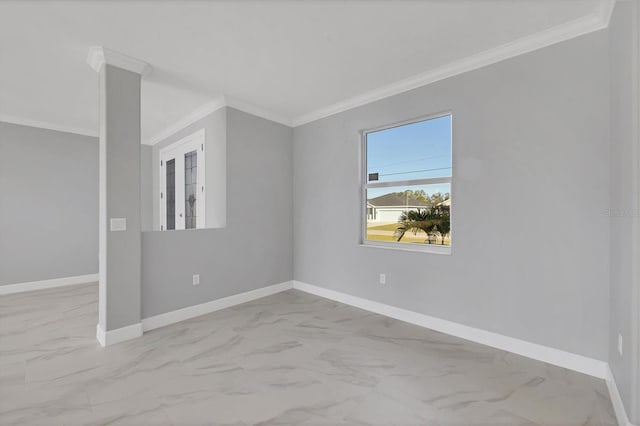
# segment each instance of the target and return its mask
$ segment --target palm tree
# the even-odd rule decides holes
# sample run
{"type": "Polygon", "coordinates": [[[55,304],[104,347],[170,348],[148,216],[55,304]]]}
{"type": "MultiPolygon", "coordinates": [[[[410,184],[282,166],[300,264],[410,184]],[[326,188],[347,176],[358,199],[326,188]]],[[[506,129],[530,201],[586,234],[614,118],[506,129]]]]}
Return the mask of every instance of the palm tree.
{"type": "Polygon", "coordinates": [[[394,233],[394,236],[397,237],[397,241],[401,240],[407,231],[413,231],[415,236],[419,230],[424,231],[428,237],[425,242],[430,242],[434,229],[438,222],[438,218],[434,216],[431,209],[424,208],[424,209],[419,208],[416,210],[410,210],[402,213],[398,220],[399,224],[394,233]]]}
{"type": "Polygon", "coordinates": [[[450,210],[449,206],[438,205],[434,207],[407,211],[402,213],[398,220],[399,224],[395,230],[394,235],[397,239],[397,241],[401,241],[406,232],[411,231],[416,235],[419,230],[424,231],[427,235],[425,242],[430,244],[436,240],[436,235],[440,235],[442,245],[444,245],[445,238],[450,232],[450,210]]]}
{"type": "Polygon", "coordinates": [[[440,234],[441,240],[441,245],[445,245],[445,238],[450,232],[450,207],[445,205],[440,204],[432,209],[435,216],[439,217],[439,222],[436,226],[436,233],[440,234]]]}

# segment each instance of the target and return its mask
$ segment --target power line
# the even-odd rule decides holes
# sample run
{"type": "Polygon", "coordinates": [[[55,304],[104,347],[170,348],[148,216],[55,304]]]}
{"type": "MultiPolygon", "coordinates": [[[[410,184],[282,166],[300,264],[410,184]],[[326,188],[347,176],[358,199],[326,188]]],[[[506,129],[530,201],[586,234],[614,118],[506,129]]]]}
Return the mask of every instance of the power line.
{"type": "Polygon", "coordinates": [[[441,154],[437,155],[431,155],[423,157],[415,158],[414,159],[395,162],[385,164],[378,166],[373,166],[370,168],[376,169],[380,169],[391,166],[396,165],[409,163],[418,161],[422,161],[430,159],[440,158],[443,157],[448,156],[448,154],[441,154]]]}
{"type": "Polygon", "coordinates": [[[425,169],[421,170],[402,172],[401,172],[381,174],[378,176],[385,176],[398,175],[415,173],[422,172],[434,171],[451,169],[451,167],[443,167],[441,168],[425,169]]]}

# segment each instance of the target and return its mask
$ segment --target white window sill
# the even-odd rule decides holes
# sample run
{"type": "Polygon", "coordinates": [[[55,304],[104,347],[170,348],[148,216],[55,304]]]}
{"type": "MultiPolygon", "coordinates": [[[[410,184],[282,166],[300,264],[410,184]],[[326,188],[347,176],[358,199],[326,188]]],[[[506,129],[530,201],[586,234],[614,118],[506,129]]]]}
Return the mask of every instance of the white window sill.
{"type": "Polygon", "coordinates": [[[392,250],[427,253],[443,255],[451,255],[452,251],[451,246],[446,245],[428,244],[422,244],[400,243],[367,240],[359,244],[363,247],[392,250]]]}

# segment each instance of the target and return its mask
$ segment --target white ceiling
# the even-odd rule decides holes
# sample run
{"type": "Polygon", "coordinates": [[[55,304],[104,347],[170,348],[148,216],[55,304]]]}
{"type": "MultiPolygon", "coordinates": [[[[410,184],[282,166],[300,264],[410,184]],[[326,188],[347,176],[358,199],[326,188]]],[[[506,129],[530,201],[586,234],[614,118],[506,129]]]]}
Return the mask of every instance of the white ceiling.
{"type": "Polygon", "coordinates": [[[336,1],[127,1],[22,1],[0,2],[0,119],[41,123],[93,133],[98,131],[98,76],[85,62],[89,46],[103,46],[148,62],[154,70],[143,83],[143,141],[157,134],[186,115],[222,95],[259,107],[294,123],[329,110],[336,104],[348,105],[350,99],[409,78],[560,25],[567,26],[601,13],[605,0],[544,0],[336,1]]]}

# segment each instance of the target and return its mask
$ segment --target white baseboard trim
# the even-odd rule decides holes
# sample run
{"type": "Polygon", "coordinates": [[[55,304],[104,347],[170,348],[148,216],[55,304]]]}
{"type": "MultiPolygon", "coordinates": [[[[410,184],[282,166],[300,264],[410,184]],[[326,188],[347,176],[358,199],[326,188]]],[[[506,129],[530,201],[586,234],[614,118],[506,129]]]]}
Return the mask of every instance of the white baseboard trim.
{"type": "Polygon", "coordinates": [[[607,370],[608,366],[606,362],[534,343],[445,320],[358,297],[298,281],[293,281],[293,288],[322,297],[333,300],[379,314],[461,338],[558,366],[603,379],[607,378],[607,370]]]}
{"type": "Polygon", "coordinates": [[[134,339],[143,335],[141,323],[135,324],[119,328],[114,330],[110,330],[106,332],[97,323],[96,330],[96,337],[101,346],[103,347],[134,339]]]}
{"type": "Polygon", "coordinates": [[[106,333],[102,329],[98,323],[96,326],[96,338],[101,346],[104,347],[106,346],[106,333]]]}
{"type": "Polygon", "coordinates": [[[60,287],[94,282],[98,282],[98,273],[85,275],[57,278],[53,279],[18,283],[14,284],[0,285],[0,295],[5,295],[30,291],[60,287]]]}
{"type": "Polygon", "coordinates": [[[617,419],[620,426],[634,426],[630,421],[627,415],[626,410],[622,401],[615,378],[609,366],[607,364],[607,373],[605,379],[607,386],[614,410],[617,419]]]}
{"type": "Polygon", "coordinates": [[[142,320],[142,331],[148,331],[213,312],[264,297],[291,289],[294,286],[292,281],[285,282],[234,295],[204,303],[149,317],[142,320]]]}

